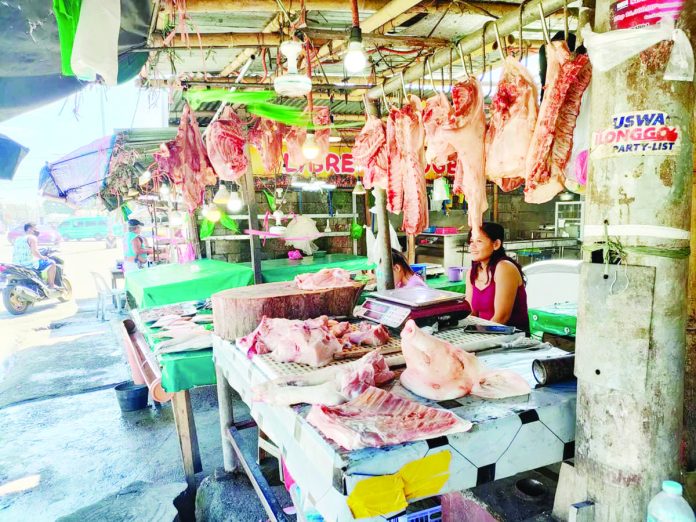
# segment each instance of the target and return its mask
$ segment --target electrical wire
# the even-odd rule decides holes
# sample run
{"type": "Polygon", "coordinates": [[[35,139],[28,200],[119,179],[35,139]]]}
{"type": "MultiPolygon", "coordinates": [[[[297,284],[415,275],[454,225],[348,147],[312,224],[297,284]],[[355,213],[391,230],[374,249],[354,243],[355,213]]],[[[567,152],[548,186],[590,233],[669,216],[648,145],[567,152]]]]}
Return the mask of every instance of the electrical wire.
{"type": "Polygon", "coordinates": [[[352,21],[353,27],[360,27],[360,23],[358,7],[358,1],[356,0],[351,0],[352,21]]]}

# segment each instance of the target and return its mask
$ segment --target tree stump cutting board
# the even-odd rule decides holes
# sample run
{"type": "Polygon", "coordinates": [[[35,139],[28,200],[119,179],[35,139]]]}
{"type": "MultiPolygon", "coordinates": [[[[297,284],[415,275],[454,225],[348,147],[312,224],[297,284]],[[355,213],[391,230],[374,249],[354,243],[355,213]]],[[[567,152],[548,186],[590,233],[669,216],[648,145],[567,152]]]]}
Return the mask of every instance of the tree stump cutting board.
{"type": "Polygon", "coordinates": [[[275,318],[297,319],[304,320],[324,315],[335,316],[350,316],[357,300],[364,286],[362,283],[353,283],[347,286],[321,290],[300,290],[293,281],[289,281],[234,288],[217,293],[212,296],[213,321],[216,335],[226,340],[233,341],[252,332],[258,325],[264,316],[275,318]]]}

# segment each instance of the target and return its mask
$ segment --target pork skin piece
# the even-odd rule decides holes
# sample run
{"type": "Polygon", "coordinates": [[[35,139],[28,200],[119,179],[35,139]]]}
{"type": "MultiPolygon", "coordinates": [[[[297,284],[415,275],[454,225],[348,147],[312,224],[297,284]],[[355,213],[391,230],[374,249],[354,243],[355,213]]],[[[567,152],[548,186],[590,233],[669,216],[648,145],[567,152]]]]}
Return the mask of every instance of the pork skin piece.
{"type": "Polygon", "coordinates": [[[572,55],[565,42],[552,42],[547,48],[548,67],[546,93],[542,102],[526,163],[525,201],[529,203],[543,203],[549,201],[564,189],[565,169],[572,150],[572,135],[579,110],[582,96],[591,79],[590,59],[585,55],[572,55]]]}
{"type": "Polygon", "coordinates": [[[285,134],[286,148],[288,155],[288,160],[291,166],[295,168],[298,168],[304,165],[307,161],[302,151],[302,147],[306,138],[306,129],[300,127],[290,126],[285,134]]]}
{"type": "Polygon", "coordinates": [[[388,158],[389,158],[387,180],[387,189],[386,193],[387,197],[387,210],[392,213],[397,214],[401,213],[403,202],[404,182],[403,178],[405,169],[405,162],[399,151],[399,146],[397,134],[397,122],[401,117],[400,111],[392,106],[389,112],[387,119],[386,130],[386,142],[388,158]]]}
{"type": "Polygon", "coordinates": [[[489,370],[482,367],[476,356],[447,342],[427,334],[418,328],[413,320],[408,320],[401,333],[402,351],[407,367],[401,376],[401,382],[404,387],[419,396],[438,401],[455,399],[470,394],[489,399],[499,399],[531,393],[531,389],[527,381],[514,372],[506,370],[489,370]]]}
{"type": "Polygon", "coordinates": [[[252,390],[253,400],[281,406],[304,403],[311,404],[338,405],[356,397],[371,386],[380,386],[394,379],[394,374],[389,368],[378,348],[358,360],[347,364],[320,369],[309,374],[273,380],[256,387],[252,390]]]}
{"type": "Polygon", "coordinates": [[[245,153],[246,137],[243,124],[237,115],[232,111],[230,107],[226,107],[221,118],[215,121],[209,125],[206,140],[207,150],[212,166],[220,179],[226,181],[235,181],[245,174],[248,166],[248,159],[245,153]]]}
{"type": "Polygon", "coordinates": [[[300,290],[317,290],[341,287],[352,284],[350,274],[347,270],[339,268],[332,268],[330,269],[323,269],[318,272],[297,275],[294,280],[300,290]]]}
{"type": "Polygon", "coordinates": [[[341,342],[332,334],[327,316],[321,317],[304,321],[264,317],[256,330],[250,334],[237,340],[237,344],[241,349],[246,350],[249,357],[258,354],[271,353],[271,357],[279,362],[293,362],[305,364],[315,367],[321,367],[333,361],[333,355],[341,351],[343,347],[341,342]]]}
{"type": "Polygon", "coordinates": [[[419,235],[428,225],[428,207],[425,174],[425,133],[420,99],[410,94],[409,101],[401,110],[401,117],[398,121],[397,131],[399,149],[405,169],[403,176],[403,201],[402,205],[403,215],[402,230],[409,235],[419,235]]]}
{"type": "Polygon", "coordinates": [[[425,406],[376,387],[370,387],[357,397],[344,404],[337,406],[313,405],[307,417],[307,421],[314,426],[327,438],[348,451],[370,447],[380,447],[394,445],[412,441],[428,439],[456,431],[468,431],[472,425],[469,421],[463,420],[449,411],[425,406]]]}
{"type": "Polygon", "coordinates": [[[487,179],[495,183],[506,192],[517,188],[524,183],[526,174],[526,161],[538,114],[538,93],[535,83],[528,70],[512,56],[508,56],[505,61],[502,75],[498,84],[498,89],[491,102],[491,115],[486,133],[486,150],[485,169],[487,179]]]}
{"type": "Polygon", "coordinates": [[[389,165],[389,157],[387,149],[387,142],[385,125],[380,119],[368,114],[367,122],[355,140],[352,150],[353,157],[357,166],[362,168],[364,172],[363,183],[366,189],[380,188],[387,191],[387,180],[389,165]]]}
{"type": "Polygon", "coordinates": [[[274,173],[279,171],[282,163],[282,139],[285,132],[285,126],[275,121],[264,118],[260,118],[258,122],[253,126],[249,133],[249,141],[258,151],[261,156],[262,162],[265,170],[270,173],[274,173]]]}
{"type": "Polygon", "coordinates": [[[425,157],[426,163],[440,166],[445,165],[448,161],[449,156],[456,153],[451,141],[451,134],[448,130],[449,121],[452,110],[452,108],[445,94],[441,92],[426,100],[426,104],[423,114],[423,122],[426,146],[425,157]]]}
{"type": "Polygon", "coordinates": [[[373,346],[375,347],[382,346],[388,343],[391,338],[387,329],[384,325],[364,321],[359,323],[357,331],[348,332],[348,339],[351,345],[373,346]]]}

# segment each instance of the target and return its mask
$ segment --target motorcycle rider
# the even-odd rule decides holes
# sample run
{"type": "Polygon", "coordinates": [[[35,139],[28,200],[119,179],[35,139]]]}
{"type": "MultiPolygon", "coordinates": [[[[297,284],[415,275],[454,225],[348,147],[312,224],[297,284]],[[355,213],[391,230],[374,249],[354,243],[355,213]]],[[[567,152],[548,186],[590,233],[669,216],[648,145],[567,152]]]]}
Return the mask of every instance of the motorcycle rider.
{"type": "Polygon", "coordinates": [[[25,235],[18,238],[14,241],[13,258],[13,263],[22,266],[36,270],[40,274],[47,270],[47,281],[49,289],[56,290],[55,281],[56,273],[57,269],[54,261],[40,253],[38,247],[38,240],[39,232],[34,223],[25,223],[24,228],[25,235]]]}

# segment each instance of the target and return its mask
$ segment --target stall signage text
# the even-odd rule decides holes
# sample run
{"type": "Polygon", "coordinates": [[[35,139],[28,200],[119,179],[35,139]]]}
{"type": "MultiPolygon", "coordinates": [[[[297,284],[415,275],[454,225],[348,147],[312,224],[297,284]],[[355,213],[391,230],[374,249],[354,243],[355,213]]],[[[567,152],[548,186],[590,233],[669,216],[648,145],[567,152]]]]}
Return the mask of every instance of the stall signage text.
{"type": "Polygon", "coordinates": [[[611,12],[611,29],[624,29],[642,27],[658,24],[663,16],[676,20],[678,17],[682,8],[683,0],[619,0],[612,5],[611,12]]]}
{"type": "Polygon", "coordinates": [[[612,119],[612,127],[593,133],[592,146],[592,156],[601,157],[621,155],[677,155],[680,142],[680,128],[670,124],[671,117],[664,112],[652,111],[641,111],[615,115],[612,119]]]}

